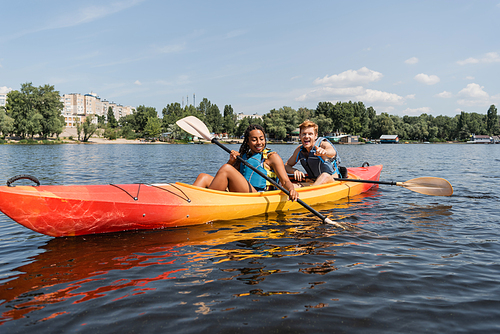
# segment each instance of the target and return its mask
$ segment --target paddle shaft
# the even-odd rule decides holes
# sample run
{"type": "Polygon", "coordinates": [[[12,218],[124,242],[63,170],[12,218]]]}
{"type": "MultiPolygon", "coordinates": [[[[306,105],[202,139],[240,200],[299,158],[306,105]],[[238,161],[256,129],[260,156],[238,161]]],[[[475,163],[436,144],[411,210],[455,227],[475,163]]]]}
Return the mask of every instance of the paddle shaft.
{"type": "MultiPolygon", "coordinates": [[[[289,196],[289,191],[280,185],[275,181],[267,176],[250,164],[245,160],[239,156],[237,156],[238,160],[243,163],[259,175],[271,183],[276,187],[289,196]]],[[[297,199],[297,202],[319,218],[324,222],[327,218],[323,215],[311,207],[300,199],[297,199]]],[[[210,141],[217,145],[226,151],[226,152],[231,153],[231,150],[222,144],[215,138],[210,141]]]]}
{"type": "Polygon", "coordinates": [[[354,179],[336,178],[334,178],[334,180],[341,181],[353,182],[366,183],[377,184],[394,185],[398,185],[398,182],[390,181],[374,181],[370,180],[354,179]]]}

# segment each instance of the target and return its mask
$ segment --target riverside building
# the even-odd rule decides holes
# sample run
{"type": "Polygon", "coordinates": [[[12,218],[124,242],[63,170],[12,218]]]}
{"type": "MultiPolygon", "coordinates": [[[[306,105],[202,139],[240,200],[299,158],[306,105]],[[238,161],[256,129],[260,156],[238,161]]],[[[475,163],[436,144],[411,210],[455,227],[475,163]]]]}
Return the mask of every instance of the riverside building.
{"type": "MultiPolygon", "coordinates": [[[[66,127],[76,127],[77,122],[83,123],[87,116],[93,115],[102,116],[107,116],[108,108],[111,107],[115,117],[118,121],[122,117],[132,114],[136,111],[134,107],[129,106],[125,106],[104,100],[102,100],[99,96],[92,92],[88,94],[71,93],[62,95],[60,99],[64,106],[63,107],[62,114],[65,119],[65,123],[66,127]]],[[[95,117],[92,122],[97,124],[97,118],[95,117]]]]}

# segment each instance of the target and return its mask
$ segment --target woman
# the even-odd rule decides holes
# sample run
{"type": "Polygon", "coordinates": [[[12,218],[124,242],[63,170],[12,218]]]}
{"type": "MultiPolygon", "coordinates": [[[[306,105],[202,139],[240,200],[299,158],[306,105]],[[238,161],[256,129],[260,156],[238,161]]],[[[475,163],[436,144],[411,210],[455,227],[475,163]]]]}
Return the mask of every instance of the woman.
{"type": "Polygon", "coordinates": [[[193,185],[206,188],[223,191],[228,190],[232,192],[254,192],[272,190],[272,185],[244,164],[238,161],[237,156],[241,156],[246,161],[271,178],[276,180],[280,180],[283,187],[289,191],[289,198],[294,201],[298,198],[298,194],[288,177],[282,160],[279,155],[266,148],[266,142],[264,130],[260,125],[250,125],[246,130],[244,136],[244,140],[240,148],[239,152],[231,151],[230,157],[228,162],[220,168],[215,177],[204,173],[199,174],[193,185]]]}

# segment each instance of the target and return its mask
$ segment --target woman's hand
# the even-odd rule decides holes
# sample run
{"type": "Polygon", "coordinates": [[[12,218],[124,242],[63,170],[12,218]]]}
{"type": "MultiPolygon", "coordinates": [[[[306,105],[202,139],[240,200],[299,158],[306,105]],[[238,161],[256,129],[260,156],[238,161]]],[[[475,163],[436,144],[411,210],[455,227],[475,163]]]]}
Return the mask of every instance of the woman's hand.
{"type": "Polygon", "coordinates": [[[233,165],[236,163],[238,155],[239,157],[240,155],[240,153],[238,151],[232,150],[231,149],[230,157],[228,163],[228,164],[233,165]]]}
{"type": "Polygon", "coordinates": [[[289,199],[292,201],[296,201],[299,197],[299,195],[295,189],[295,187],[291,183],[290,181],[291,187],[291,189],[289,189],[289,199]]]}

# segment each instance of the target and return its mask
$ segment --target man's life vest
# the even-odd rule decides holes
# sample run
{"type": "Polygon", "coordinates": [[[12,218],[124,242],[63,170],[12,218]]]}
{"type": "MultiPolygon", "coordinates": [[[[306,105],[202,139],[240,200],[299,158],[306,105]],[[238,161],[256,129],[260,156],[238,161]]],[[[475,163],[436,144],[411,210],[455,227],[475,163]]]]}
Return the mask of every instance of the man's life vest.
{"type": "MultiPolygon", "coordinates": [[[[254,167],[265,175],[277,182],[278,181],[275,172],[265,166],[265,160],[267,160],[268,156],[272,151],[266,148],[260,153],[252,154],[249,158],[246,153],[242,155],[242,158],[247,161],[250,165],[254,167]]],[[[242,162],[240,165],[240,171],[241,173],[257,191],[265,191],[273,189],[273,185],[265,179],[244,164],[242,162]]]]}
{"type": "Polygon", "coordinates": [[[322,137],[318,137],[313,147],[310,152],[302,146],[297,156],[296,162],[300,159],[301,164],[305,170],[308,175],[308,178],[315,179],[323,173],[327,173],[331,175],[336,173],[340,176],[341,175],[338,166],[340,162],[340,158],[338,155],[337,149],[335,156],[329,159],[325,160],[320,156],[315,156],[316,147],[320,147],[321,142],[324,140],[328,141],[331,145],[335,148],[326,138],[322,137]]]}

